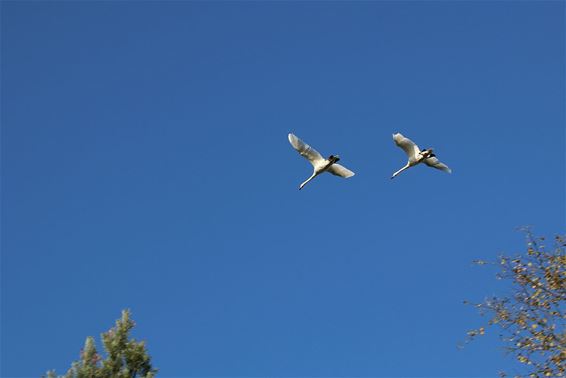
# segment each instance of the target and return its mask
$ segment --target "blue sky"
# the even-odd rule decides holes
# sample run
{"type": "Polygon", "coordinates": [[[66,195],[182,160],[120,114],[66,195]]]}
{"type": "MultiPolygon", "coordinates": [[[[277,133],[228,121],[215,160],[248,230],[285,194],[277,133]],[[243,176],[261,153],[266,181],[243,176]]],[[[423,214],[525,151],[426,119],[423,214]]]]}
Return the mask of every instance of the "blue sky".
{"type": "Polygon", "coordinates": [[[471,261],[523,250],[524,242],[516,227],[532,225],[535,233],[548,236],[565,230],[565,2],[438,1],[416,2],[52,2],[5,1],[1,5],[2,242],[1,267],[1,377],[36,377],[52,367],[63,373],[77,356],[86,336],[106,331],[124,308],[130,308],[138,325],[134,335],[144,340],[163,377],[242,376],[494,377],[500,369],[517,372],[518,366],[503,353],[494,331],[460,351],[456,347],[468,330],[482,324],[478,314],[461,302],[506,292],[489,269],[474,266],[471,261]],[[311,166],[288,145],[287,133],[292,131],[325,155],[338,154],[356,176],[347,180],[324,174],[299,192],[297,186],[311,174],[311,166]],[[420,165],[390,181],[389,176],[407,161],[390,136],[400,131],[423,147],[434,147],[439,158],[453,169],[452,176],[420,165]]]}

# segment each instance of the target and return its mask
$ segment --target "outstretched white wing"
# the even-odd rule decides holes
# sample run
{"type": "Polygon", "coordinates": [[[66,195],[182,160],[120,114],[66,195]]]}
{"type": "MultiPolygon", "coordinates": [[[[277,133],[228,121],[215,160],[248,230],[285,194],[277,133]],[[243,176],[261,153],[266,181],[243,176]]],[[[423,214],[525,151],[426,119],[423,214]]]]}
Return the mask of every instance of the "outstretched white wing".
{"type": "Polygon", "coordinates": [[[424,160],[424,163],[429,166],[443,171],[448,173],[452,172],[450,168],[444,164],[439,161],[436,157],[429,157],[424,160]]]}
{"type": "Polygon", "coordinates": [[[318,151],[311,147],[293,134],[289,132],[288,138],[290,143],[293,147],[296,150],[304,157],[310,161],[312,165],[316,167],[320,162],[324,161],[324,159],[318,151]]]}
{"type": "Polygon", "coordinates": [[[393,140],[395,141],[396,145],[400,147],[404,150],[407,155],[409,159],[417,157],[420,151],[419,147],[412,141],[408,138],[404,137],[402,134],[398,133],[394,134],[393,135],[393,140]]]}
{"type": "Polygon", "coordinates": [[[332,174],[338,176],[345,178],[353,177],[356,174],[343,166],[339,164],[335,163],[330,166],[327,171],[332,174]]]}

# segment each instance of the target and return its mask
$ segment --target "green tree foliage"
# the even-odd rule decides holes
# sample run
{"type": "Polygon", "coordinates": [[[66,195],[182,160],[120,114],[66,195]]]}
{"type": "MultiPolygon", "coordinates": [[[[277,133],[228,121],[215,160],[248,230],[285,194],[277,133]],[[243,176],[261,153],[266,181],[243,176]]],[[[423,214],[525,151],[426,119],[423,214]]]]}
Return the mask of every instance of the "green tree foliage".
{"type": "MultiPolygon", "coordinates": [[[[106,355],[105,359],[97,351],[93,337],[87,337],[83,350],[81,351],[80,360],[73,362],[71,367],[62,378],[153,378],[158,371],[151,366],[150,357],[147,352],[143,341],[137,341],[130,338],[129,334],[135,324],[130,318],[130,311],[124,310],[120,319],[117,320],[115,326],[108,331],[102,334],[102,340],[106,355]]],[[[54,371],[47,372],[47,378],[56,378],[58,377],[54,371]]]]}
{"type": "MultiPolygon", "coordinates": [[[[494,297],[474,305],[479,311],[481,315],[489,318],[486,326],[498,327],[502,331],[500,336],[509,352],[525,365],[527,373],[522,377],[564,377],[566,373],[566,317],[564,306],[566,302],[566,238],[560,235],[555,238],[553,247],[547,250],[544,238],[536,238],[527,230],[527,249],[525,253],[512,257],[502,256],[495,262],[476,261],[479,265],[493,264],[499,267],[498,279],[508,280],[512,287],[511,295],[503,297],[494,297]]],[[[485,327],[468,331],[468,341],[487,332],[485,327]]],[[[506,376],[505,372],[500,375],[506,376]]]]}

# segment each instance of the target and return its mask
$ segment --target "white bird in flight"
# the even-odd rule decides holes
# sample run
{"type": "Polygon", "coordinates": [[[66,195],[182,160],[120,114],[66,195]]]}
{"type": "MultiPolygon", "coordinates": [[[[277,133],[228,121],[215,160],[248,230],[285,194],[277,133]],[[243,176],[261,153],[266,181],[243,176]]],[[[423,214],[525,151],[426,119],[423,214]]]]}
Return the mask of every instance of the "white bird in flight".
{"type": "Polygon", "coordinates": [[[333,173],[331,174],[345,178],[353,177],[356,174],[336,162],[340,160],[339,155],[331,155],[326,159],[317,151],[304,142],[292,133],[289,133],[288,138],[290,143],[293,147],[296,150],[312,164],[314,169],[312,175],[307,180],[300,184],[299,189],[300,190],[310,181],[320,174],[326,172],[333,173]]]}
{"type": "Polygon", "coordinates": [[[392,179],[403,171],[422,162],[429,166],[446,172],[451,174],[451,169],[436,158],[432,148],[422,150],[412,141],[399,133],[393,134],[392,136],[397,146],[401,147],[404,150],[408,157],[408,161],[406,165],[392,175],[391,179],[392,179]]]}

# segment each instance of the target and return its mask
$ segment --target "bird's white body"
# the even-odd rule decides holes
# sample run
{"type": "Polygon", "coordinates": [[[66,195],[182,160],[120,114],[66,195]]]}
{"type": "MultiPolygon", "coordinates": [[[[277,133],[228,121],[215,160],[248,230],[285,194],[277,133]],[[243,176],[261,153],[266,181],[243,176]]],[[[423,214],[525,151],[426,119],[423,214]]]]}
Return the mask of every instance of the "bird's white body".
{"type": "Polygon", "coordinates": [[[420,163],[424,163],[429,166],[446,172],[451,174],[451,169],[437,159],[432,148],[428,149],[422,150],[412,141],[399,133],[393,134],[393,139],[397,146],[401,147],[405,152],[408,157],[408,161],[406,165],[394,173],[391,178],[393,178],[405,170],[420,163]]]}
{"type": "Polygon", "coordinates": [[[328,172],[340,177],[347,178],[354,176],[356,174],[341,165],[336,163],[340,158],[334,155],[330,155],[328,159],[324,158],[320,153],[293,134],[289,133],[288,138],[290,143],[294,149],[298,151],[300,155],[306,158],[313,166],[313,174],[299,186],[299,191],[309,182],[321,173],[328,172]]]}

